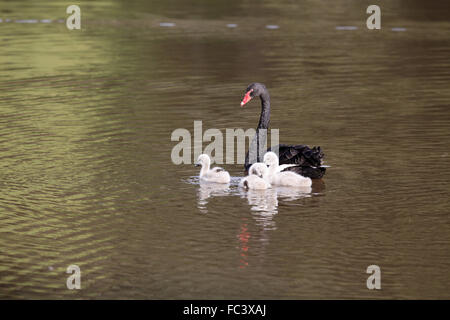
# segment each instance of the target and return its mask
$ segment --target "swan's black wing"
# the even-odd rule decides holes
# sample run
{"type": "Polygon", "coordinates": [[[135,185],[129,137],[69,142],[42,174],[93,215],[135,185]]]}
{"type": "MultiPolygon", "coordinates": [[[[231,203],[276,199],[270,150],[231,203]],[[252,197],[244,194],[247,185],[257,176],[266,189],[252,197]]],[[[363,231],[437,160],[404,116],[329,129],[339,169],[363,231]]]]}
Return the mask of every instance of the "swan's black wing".
{"type": "Polygon", "coordinates": [[[287,145],[281,144],[278,146],[279,150],[279,164],[297,164],[301,166],[312,166],[316,167],[321,166],[324,155],[320,147],[313,147],[312,149],[305,145],[287,145]]]}
{"type": "Polygon", "coordinates": [[[308,177],[312,179],[321,179],[324,175],[326,171],[326,167],[318,167],[300,166],[296,166],[294,167],[290,167],[282,171],[292,171],[301,175],[305,177],[308,177]]]}
{"type": "Polygon", "coordinates": [[[286,168],[285,171],[293,171],[304,176],[309,177],[313,179],[318,179],[322,178],[327,168],[321,167],[324,155],[320,147],[316,147],[310,148],[305,145],[289,145],[279,144],[279,164],[297,164],[298,166],[286,168]]]}

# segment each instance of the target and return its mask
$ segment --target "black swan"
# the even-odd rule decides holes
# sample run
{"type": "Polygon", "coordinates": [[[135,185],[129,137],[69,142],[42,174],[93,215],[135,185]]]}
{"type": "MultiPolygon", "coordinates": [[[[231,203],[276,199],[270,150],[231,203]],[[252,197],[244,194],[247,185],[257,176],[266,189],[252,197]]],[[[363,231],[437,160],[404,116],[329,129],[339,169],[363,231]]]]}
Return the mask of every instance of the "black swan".
{"type": "MultiPolygon", "coordinates": [[[[325,175],[326,168],[322,166],[322,160],[324,156],[320,146],[311,148],[305,145],[289,145],[281,144],[278,146],[279,154],[279,164],[295,164],[296,166],[289,167],[285,170],[293,171],[303,176],[315,179],[320,179],[325,175]]],[[[259,96],[261,100],[262,108],[258,126],[256,130],[256,142],[257,146],[256,150],[260,150],[260,129],[268,129],[270,118],[270,96],[264,84],[258,83],[251,83],[248,87],[241,103],[242,107],[253,98],[259,96]]],[[[249,160],[249,154],[247,151],[244,167],[247,173],[253,162],[249,160]]],[[[261,162],[263,154],[257,152],[256,162],[261,162]]],[[[267,151],[272,151],[270,147],[267,151]]]]}

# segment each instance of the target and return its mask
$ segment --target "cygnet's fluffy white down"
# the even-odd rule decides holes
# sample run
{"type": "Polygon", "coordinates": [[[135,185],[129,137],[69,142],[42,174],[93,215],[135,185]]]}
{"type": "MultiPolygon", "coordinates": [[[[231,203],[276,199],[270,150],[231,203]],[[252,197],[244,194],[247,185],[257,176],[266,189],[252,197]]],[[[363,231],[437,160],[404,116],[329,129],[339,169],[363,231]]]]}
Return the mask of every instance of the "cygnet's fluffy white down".
{"type": "Polygon", "coordinates": [[[240,180],[240,186],[247,189],[261,190],[264,190],[270,188],[270,184],[268,182],[261,178],[255,175],[250,175],[246,177],[240,180]]]}
{"type": "Polygon", "coordinates": [[[293,172],[288,171],[286,172],[280,172],[270,176],[270,180],[271,184],[280,186],[297,187],[308,187],[312,185],[312,182],[310,178],[304,177],[298,174],[293,172]]]}
{"type": "Polygon", "coordinates": [[[229,183],[231,179],[229,173],[220,167],[216,167],[210,170],[210,163],[211,161],[208,155],[203,154],[198,157],[197,164],[202,167],[200,171],[200,176],[199,176],[202,181],[217,183],[229,183]]]}
{"type": "Polygon", "coordinates": [[[267,152],[264,156],[264,163],[269,166],[267,174],[265,178],[270,184],[279,186],[298,187],[308,187],[312,185],[312,181],[310,178],[304,177],[296,173],[290,171],[286,171],[280,172],[279,160],[277,155],[273,152],[267,152]]]}
{"type": "Polygon", "coordinates": [[[209,170],[200,177],[203,181],[218,183],[229,183],[231,180],[229,173],[223,169],[219,167],[217,167],[210,170],[209,170]]]}
{"type": "Polygon", "coordinates": [[[269,182],[267,182],[264,178],[267,174],[267,166],[263,163],[255,163],[250,167],[249,171],[249,175],[240,181],[240,186],[246,188],[246,189],[263,190],[267,189],[271,187],[269,182]]]}

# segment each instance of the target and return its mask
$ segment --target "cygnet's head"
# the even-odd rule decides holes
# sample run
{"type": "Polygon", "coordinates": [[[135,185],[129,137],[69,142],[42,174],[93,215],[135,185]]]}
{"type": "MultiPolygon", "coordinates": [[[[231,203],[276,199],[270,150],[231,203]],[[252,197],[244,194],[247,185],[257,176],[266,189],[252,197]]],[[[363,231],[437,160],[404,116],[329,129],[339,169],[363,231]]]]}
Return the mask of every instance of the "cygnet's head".
{"type": "Polygon", "coordinates": [[[264,156],[264,163],[268,166],[270,166],[274,165],[278,166],[279,161],[277,156],[276,153],[272,152],[267,152],[264,156]]]}
{"type": "Polygon", "coordinates": [[[252,174],[257,176],[261,178],[266,174],[267,170],[267,166],[263,163],[255,163],[250,167],[249,172],[250,176],[252,174]]]}
{"type": "Polygon", "coordinates": [[[201,154],[198,158],[198,159],[195,165],[198,166],[206,166],[210,164],[210,157],[206,154],[201,154]]]}

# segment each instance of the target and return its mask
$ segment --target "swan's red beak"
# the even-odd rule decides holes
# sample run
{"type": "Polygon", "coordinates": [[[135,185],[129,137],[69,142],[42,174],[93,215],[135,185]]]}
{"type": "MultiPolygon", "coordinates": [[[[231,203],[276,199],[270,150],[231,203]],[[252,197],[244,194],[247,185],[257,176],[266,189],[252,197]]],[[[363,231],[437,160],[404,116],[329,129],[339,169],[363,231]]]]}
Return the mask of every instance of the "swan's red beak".
{"type": "Polygon", "coordinates": [[[252,97],[250,95],[253,90],[254,89],[250,90],[245,94],[245,95],[242,101],[241,102],[241,107],[242,107],[252,99],[252,97]]]}

